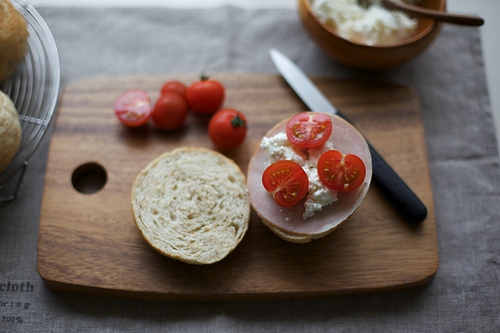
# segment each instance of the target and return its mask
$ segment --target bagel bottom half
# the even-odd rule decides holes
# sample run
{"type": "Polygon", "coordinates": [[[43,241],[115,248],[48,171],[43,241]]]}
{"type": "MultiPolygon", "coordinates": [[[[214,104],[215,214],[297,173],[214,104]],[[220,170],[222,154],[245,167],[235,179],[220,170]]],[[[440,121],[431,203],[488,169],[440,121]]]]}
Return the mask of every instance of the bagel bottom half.
{"type": "Polygon", "coordinates": [[[136,178],[132,191],[132,209],[135,222],[145,240],[158,252],[168,257],[192,264],[211,264],[221,260],[234,250],[243,238],[248,228],[250,216],[250,203],[246,188],[245,177],[238,165],[222,154],[205,148],[183,147],[164,154],[152,161],[136,178]]]}

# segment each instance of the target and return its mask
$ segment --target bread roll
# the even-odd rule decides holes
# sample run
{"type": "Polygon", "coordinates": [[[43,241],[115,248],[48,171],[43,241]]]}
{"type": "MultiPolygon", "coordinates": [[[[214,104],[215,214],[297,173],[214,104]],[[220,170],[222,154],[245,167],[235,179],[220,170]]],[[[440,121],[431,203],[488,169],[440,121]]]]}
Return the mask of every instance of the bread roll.
{"type": "MultiPolygon", "coordinates": [[[[326,236],[352,215],[362,202],[368,190],[372,175],[372,164],[369,148],[363,136],[351,125],[341,118],[330,114],[333,127],[332,133],[328,141],[338,150],[346,154],[357,154],[364,163],[366,168],[366,174],[363,184],[358,188],[349,192],[337,192],[338,200],[324,207],[312,216],[305,219],[303,217],[305,209],[304,204],[304,199],[292,207],[284,208],[276,204],[271,194],[267,192],[262,184],[262,175],[269,162],[269,153],[258,146],[249,164],[247,178],[247,184],[252,206],[265,225],[273,232],[281,238],[287,241],[297,243],[306,243],[326,236]]],[[[286,125],[289,119],[285,119],[279,123],[267,133],[265,137],[271,137],[280,132],[285,132],[286,125]]]]}
{"type": "Polygon", "coordinates": [[[192,264],[210,264],[220,261],[236,248],[247,231],[250,217],[250,204],[245,183],[245,176],[234,162],[220,153],[203,148],[186,147],[176,149],[160,156],[149,164],[137,177],[132,189],[132,208],[135,221],[145,240],[156,250],[166,256],[192,264]]]}
{"type": "Polygon", "coordinates": [[[27,40],[28,36],[27,24],[24,18],[13,6],[8,0],[0,0],[0,82],[10,77],[17,67],[19,63],[23,60],[28,49],[28,44],[27,40]]]}
{"type": "Polygon", "coordinates": [[[7,168],[7,166],[11,163],[12,159],[18,150],[21,142],[21,128],[18,114],[15,105],[8,95],[0,91],[0,172],[7,168]]]}

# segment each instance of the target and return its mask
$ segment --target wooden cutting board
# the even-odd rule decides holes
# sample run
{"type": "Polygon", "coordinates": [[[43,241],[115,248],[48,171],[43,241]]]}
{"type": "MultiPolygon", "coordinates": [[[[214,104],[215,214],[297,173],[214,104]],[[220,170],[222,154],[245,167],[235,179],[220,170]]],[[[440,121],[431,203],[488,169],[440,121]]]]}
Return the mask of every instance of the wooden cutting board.
{"type": "MultiPolygon", "coordinates": [[[[116,120],[112,107],[114,99],[128,88],[142,88],[148,90],[155,101],[162,83],[170,79],[179,79],[189,84],[198,78],[190,74],[174,75],[158,76],[94,78],[70,84],[62,94],[49,154],[40,221],[37,265],[39,274],[51,290],[172,301],[258,300],[326,296],[395,290],[425,285],[431,281],[438,268],[437,238],[430,178],[419,100],[414,91],[406,87],[369,81],[339,81],[327,78],[313,78],[319,87],[351,120],[417,194],[428,208],[428,218],[419,225],[411,225],[400,217],[376,185],[372,185],[364,202],[347,223],[325,238],[306,244],[287,243],[270,232],[253,212],[248,232],[238,248],[221,262],[207,266],[194,266],[164,257],[148,246],[135,226],[131,212],[130,195],[133,181],[142,168],[159,155],[180,146],[201,146],[214,149],[207,135],[208,119],[191,115],[185,128],[174,133],[160,132],[149,126],[138,129],[125,128],[116,120]],[[100,169],[108,178],[103,188],[99,187],[100,169]],[[98,192],[85,194],[88,189],[98,192]]],[[[282,79],[276,75],[218,73],[213,76],[224,83],[227,89],[225,106],[237,108],[247,116],[249,125],[248,137],[242,146],[226,155],[235,160],[245,173],[252,153],[261,137],[277,122],[306,108],[282,79]]]]}

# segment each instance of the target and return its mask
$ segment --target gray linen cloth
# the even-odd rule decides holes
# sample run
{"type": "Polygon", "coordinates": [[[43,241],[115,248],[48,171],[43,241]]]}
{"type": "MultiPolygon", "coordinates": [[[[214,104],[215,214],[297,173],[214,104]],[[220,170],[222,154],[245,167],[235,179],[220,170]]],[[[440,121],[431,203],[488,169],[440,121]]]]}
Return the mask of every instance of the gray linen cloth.
{"type": "Polygon", "coordinates": [[[0,206],[0,332],[116,332],[120,331],[275,332],[500,332],[500,196],[499,163],[486,82],[478,29],[447,25],[431,48],[418,58],[396,69],[372,73],[366,73],[342,67],[322,53],[305,34],[293,10],[246,10],[230,7],[213,9],[193,10],[158,8],[143,9],[91,8],[38,8],[52,30],[60,52],[63,87],[73,81],[89,77],[131,74],[150,74],[211,71],[277,73],[266,54],[270,47],[278,48],[295,60],[308,74],[330,76],[336,78],[372,78],[411,86],[418,92],[422,105],[435,202],[440,261],[440,266],[434,281],[426,288],[401,292],[333,298],[251,303],[163,303],[54,293],[45,287],[36,270],[37,233],[49,139],[45,141],[32,160],[17,200],[0,206]],[[7,289],[16,283],[24,291],[7,289]]]}

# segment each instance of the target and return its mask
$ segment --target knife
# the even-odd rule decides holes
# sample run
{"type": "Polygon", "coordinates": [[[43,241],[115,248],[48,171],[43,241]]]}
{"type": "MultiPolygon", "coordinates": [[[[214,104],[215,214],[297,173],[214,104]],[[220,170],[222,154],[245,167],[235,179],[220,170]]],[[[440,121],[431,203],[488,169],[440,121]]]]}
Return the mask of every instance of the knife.
{"type": "MultiPolygon", "coordinates": [[[[415,194],[373,147],[369,142],[368,144],[372,159],[373,177],[374,182],[379,186],[396,208],[408,221],[416,223],[423,221],[427,216],[427,208],[415,194]]],[[[338,111],[298,66],[287,57],[279,51],[275,49],[270,49],[269,53],[275,66],[286,81],[311,111],[326,112],[334,114],[348,121],[345,116],[338,111]]]]}

